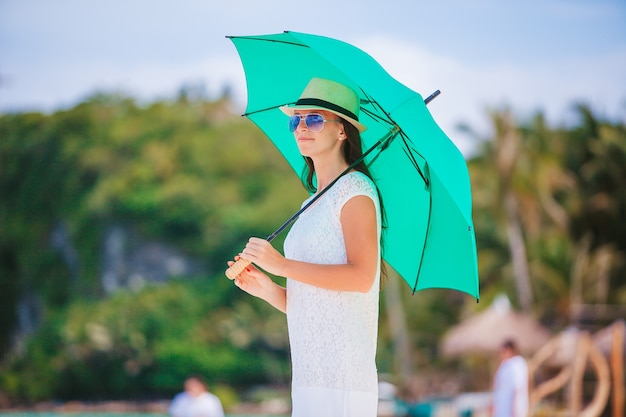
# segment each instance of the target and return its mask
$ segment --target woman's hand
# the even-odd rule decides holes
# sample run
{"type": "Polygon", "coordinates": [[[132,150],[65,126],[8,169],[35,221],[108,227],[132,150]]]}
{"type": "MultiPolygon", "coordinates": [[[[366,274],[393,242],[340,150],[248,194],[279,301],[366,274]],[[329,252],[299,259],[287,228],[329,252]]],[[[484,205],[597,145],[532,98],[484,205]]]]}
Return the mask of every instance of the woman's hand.
{"type": "MultiPolygon", "coordinates": [[[[285,288],[278,285],[272,281],[270,277],[251,264],[250,263],[234,280],[235,285],[249,294],[264,300],[282,312],[286,312],[286,292],[285,288]]],[[[232,266],[234,261],[228,261],[228,267],[232,266]]],[[[236,256],[235,262],[241,257],[236,256]]]]}
{"type": "MultiPolygon", "coordinates": [[[[269,291],[274,284],[272,280],[265,274],[252,265],[248,265],[234,280],[235,285],[241,289],[256,297],[267,300],[269,291]]],[[[228,261],[229,267],[233,265],[233,261],[228,261]]],[[[236,262],[240,257],[236,255],[235,260],[236,262]]]]}
{"type": "Polygon", "coordinates": [[[277,276],[285,276],[282,272],[286,260],[267,240],[254,237],[251,237],[242,253],[242,257],[252,262],[266,271],[277,276]]]}

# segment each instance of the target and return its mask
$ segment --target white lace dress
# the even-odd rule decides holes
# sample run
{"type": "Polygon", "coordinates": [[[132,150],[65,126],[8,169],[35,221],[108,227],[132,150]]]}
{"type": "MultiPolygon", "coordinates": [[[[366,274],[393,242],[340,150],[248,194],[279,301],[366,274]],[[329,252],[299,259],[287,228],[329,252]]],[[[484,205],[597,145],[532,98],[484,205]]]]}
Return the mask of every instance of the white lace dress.
{"type": "MultiPolygon", "coordinates": [[[[379,310],[379,288],[380,274],[378,271],[372,287],[368,293],[328,290],[287,279],[287,317],[292,363],[292,417],[376,417],[378,401],[377,374],[375,361],[379,310]]],[[[284,250],[287,258],[313,263],[328,264],[346,263],[346,252],[340,220],[341,209],[348,200],[359,195],[366,195],[372,199],[376,207],[378,222],[378,242],[381,230],[380,209],[376,189],[370,179],[362,173],[352,172],[343,177],[294,223],[285,241],[284,250]]]]}

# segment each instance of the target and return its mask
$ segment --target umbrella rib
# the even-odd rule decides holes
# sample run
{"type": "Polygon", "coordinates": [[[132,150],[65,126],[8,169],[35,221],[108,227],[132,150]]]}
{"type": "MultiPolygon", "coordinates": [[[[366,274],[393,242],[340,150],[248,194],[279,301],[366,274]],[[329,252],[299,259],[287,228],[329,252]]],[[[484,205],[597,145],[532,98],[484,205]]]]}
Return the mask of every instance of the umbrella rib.
{"type": "MultiPolygon", "coordinates": [[[[390,115],[374,98],[369,95],[362,88],[361,90],[368,102],[378,108],[387,118],[387,119],[368,109],[362,107],[361,110],[369,115],[374,119],[388,123],[395,127],[403,138],[403,142],[405,146],[403,149],[405,153],[415,168],[427,187],[430,185],[429,179],[425,176],[410,150],[411,148],[408,143],[408,137],[404,132],[395,122],[390,115]]],[[[432,94],[425,100],[425,104],[427,104],[440,94],[439,90],[438,90],[432,94]]],[[[381,151],[385,149],[391,141],[387,141],[384,145],[381,151]]],[[[414,151],[424,159],[416,150],[414,151]]],[[[379,153],[374,159],[378,158],[379,153]]]]}
{"type": "Polygon", "coordinates": [[[283,41],[285,40],[269,39],[259,38],[252,36],[235,36],[227,35],[226,38],[231,39],[241,39],[245,40],[262,41],[268,42],[279,43],[307,48],[311,48],[307,45],[301,44],[302,43],[283,41]]]}
{"type": "MultiPolygon", "coordinates": [[[[412,163],[427,187],[430,185],[430,181],[424,174],[410,149],[413,149],[409,145],[407,141],[408,139],[405,133],[401,130],[400,135],[402,136],[402,140],[405,146],[403,148],[404,152],[412,163]]],[[[424,159],[421,154],[414,149],[414,152],[424,159]]]]}
{"type": "Polygon", "coordinates": [[[242,116],[248,117],[249,116],[258,113],[271,110],[294,103],[295,102],[286,102],[288,103],[280,104],[276,105],[265,108],[252,111],[242,114],[242,116]]]}
{"type": "Polygon", "coordinates": [[[387,119],[386,119],[377,113],[365,108],[361,107],[361,111],[369,116],[374,120],[378,122],[383,122],[387,125],[392,126],[396,126],[395,122],[390,118],[388,114],[385,115],[389,118],[387,119]]]}
{"type": "Polygon", "coordinates": [[[427,224],[428,226],[425,232],[423,248],[420,258],[419,266],[417,272],[415,280],[415,284],[413,288],[413,296],[417,289],[417,287],[422,266],[423,266],[424,257],[426,250],[427,243],[430,230],[431,219],[432,209],[432,188],[428,194],[429,196],[429,204],[427,224]]]}
{"type": "Polygon", "coordinates": [[[361,88],[361,91],[366,98],[365,102],[371,104],[377,108],[381,112],[385,115],[387,119],[386,119],[377,113],[370,110],[364,107],[360,107],[363,112],[367,114],[371,117],[376,120],[385,122],[392,126],[398,126],[395,122],[390,116],[388,112],[372,97],[365,91],[361,88]]]}

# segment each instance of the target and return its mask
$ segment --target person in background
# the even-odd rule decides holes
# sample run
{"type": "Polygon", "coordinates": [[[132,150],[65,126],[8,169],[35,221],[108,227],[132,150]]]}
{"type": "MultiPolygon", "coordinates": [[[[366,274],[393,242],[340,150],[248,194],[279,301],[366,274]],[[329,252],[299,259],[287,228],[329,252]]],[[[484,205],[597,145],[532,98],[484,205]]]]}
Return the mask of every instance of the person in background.
{"type": "Polygon", "coordinates": [[[184,391],[178,394],[173,398],[168,411],[171,417],[224,417],[224,412],[221,402],[217,396],[209,392],[205,383],[199,376],[190,376],[185,380],[184,387],[184,391]]]}
{"type": "Polygon", "coordinates": [[[501,345],[500,352],[500,359],[501,361],[494,378],[493,397],[493,417],[527,417],[529,409],[528,378],[528,369],[526,361],[518,352],[516,344],[513,340],[508,339],[501,345]]]}

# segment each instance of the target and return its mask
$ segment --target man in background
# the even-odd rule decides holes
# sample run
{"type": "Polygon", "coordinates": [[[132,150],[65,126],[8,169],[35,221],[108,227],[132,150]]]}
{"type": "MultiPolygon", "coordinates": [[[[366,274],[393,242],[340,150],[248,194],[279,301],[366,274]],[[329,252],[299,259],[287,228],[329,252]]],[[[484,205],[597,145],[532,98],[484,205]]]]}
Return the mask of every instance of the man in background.
{"type": "Polygon", "coordinates": [[[518,352],[517,347],[514,341],[509,339],[502,344],[500,350],[500,357],[501,361],[494,378],[493,407],[493,417],[527,417],[529,409],[528,378],[528,368],[525,359],[518,352]]]}
{"type": "Polygon", "coordinates": [[[224,417],[224,412],[221,402],[218,397],[208,391],[207,387],[203,380],[197,376],[190,376],[185,381],[184,386],[185,390],[174,397],[169,408],[169,414],[173,417],[224,417]]]}

